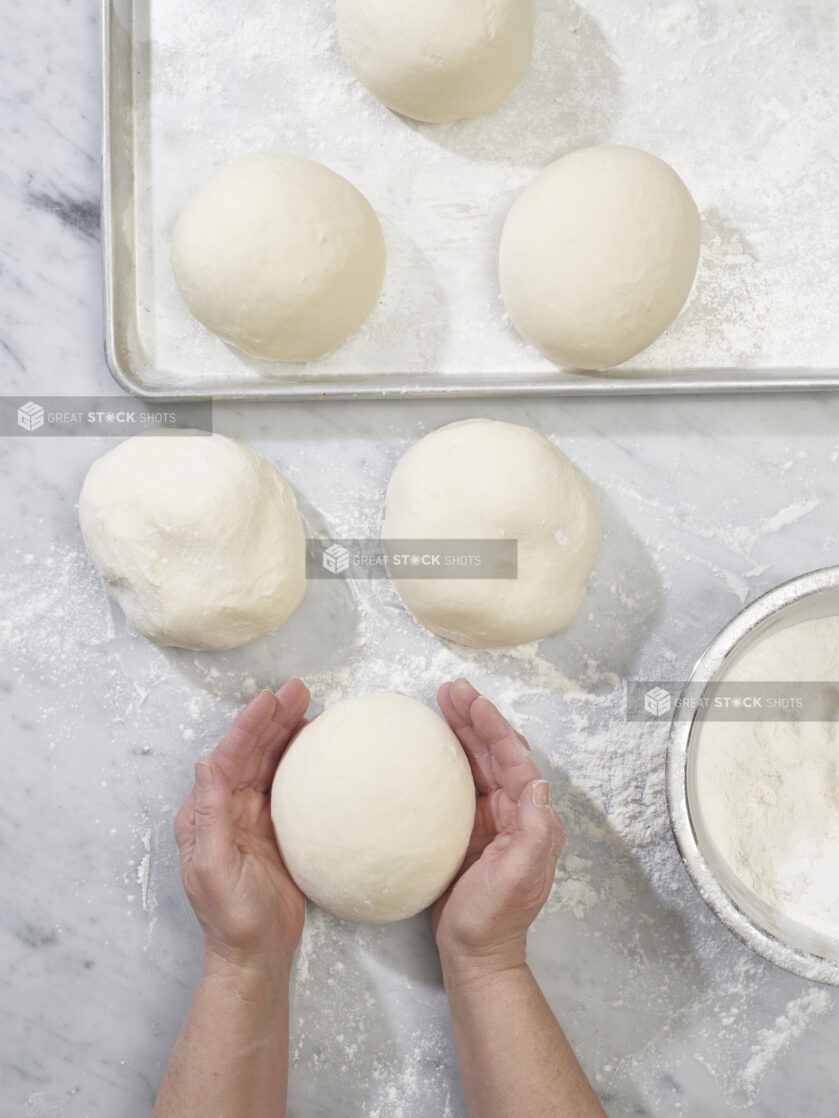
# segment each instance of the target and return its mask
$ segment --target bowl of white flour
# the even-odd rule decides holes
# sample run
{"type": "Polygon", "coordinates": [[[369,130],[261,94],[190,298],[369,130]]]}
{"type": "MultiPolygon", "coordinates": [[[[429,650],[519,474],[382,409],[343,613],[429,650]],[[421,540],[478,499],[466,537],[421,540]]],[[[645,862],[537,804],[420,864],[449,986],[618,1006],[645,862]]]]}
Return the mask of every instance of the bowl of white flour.
{"type": "Polygon", "coordinates": [[[682,694],[671,728],[667,778],[668,800],[674,835],[687,869],[702,897],[721,921],[750,947],[777,965],[808,979],[839,986],[839,566],[810,573],[781,585],[744,609],[719,635],[703,654],[682,694]]]}

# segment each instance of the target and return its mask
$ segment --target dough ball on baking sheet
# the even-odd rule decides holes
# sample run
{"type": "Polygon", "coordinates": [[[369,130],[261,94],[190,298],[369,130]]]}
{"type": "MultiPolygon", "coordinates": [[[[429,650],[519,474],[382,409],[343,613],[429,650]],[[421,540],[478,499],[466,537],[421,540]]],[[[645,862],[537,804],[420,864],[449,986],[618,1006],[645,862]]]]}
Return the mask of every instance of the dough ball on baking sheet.
{"type": "Polygon", "coordinates": [[[529,66],[533,48],[533,0],[338,0],[338,32],[344,59],[359,81],[386,106],[405,116],[424,122],[441,123],[481,115],[500,104],[520,81],[529,66]]]}
{"type": "Polygon", "coordinates": [[[186,204],[175,225],[170,256],[177,286],[189,310],[208,329],[249,356],[306,363],[337,347],[363,323],[379,298],[386,266],[386,248],[378,218],[367,200],[349,181],[320,163],[291,155],[265,153],[246,156],[226,165],[186,204]]]}
{"type": "Polygon", "coordinates": [[[586,369],[600,369],[622,364],[652,344],[679,314],[691,290],[698,263],[700,247],[700,218],[696,205],[681,179],[667,163],[639,149],[617,145],[604,145],[571,152],[546,168],[525,188],[511,208],[502,233],[499,270],[502,294],[513,324],[528,341],[557,364],[586,369]]]}

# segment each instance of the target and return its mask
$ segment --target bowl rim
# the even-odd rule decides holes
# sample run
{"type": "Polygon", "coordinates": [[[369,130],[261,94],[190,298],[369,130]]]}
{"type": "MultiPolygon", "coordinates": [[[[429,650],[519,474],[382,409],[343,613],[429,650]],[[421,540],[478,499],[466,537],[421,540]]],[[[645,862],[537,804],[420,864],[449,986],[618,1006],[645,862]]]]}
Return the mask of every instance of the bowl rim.
{"type": "MultiPolygon", "coordinates": [[[[675,841],[688,875],[707,906],[723,925],[752,950],[779,967],[808,980],[839,987],[839,964],[797,948],[760,927],[730,896],[703,853],[690,813],[687,784],[688,761],[697,721],[697,709],[682,715],[682,704],[678,704],[671,723],[666,759],[666,785],[668,812],[675,841]]],[[[754,632],[796,604],[839,588],[839,566],[829,566],[790,579],[770,590],[742,609],[713,639],[699,658],[682,692],[682,696],[702,694],[714,683],[726,662],[754,632]]]]}

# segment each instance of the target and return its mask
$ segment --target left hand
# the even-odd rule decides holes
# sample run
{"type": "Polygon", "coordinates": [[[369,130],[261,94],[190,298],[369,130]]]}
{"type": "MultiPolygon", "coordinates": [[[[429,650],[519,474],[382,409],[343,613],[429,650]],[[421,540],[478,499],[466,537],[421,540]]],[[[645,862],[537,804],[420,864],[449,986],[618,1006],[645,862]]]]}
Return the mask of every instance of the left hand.
{"type": "Polygon", "coordinates": [[[304,717],[311,696],[300,679],[291,679],[276,694],[265,690],[247,706],[210,758],[197,761],[195,787],[176,817],[174,828],[179,849],[184,887],[205,934],[205,969],[233,967],[272,972],[289,968],[301,936],[305,917],[305,899],[282,863],[272,826],[269,795],[274,774],[285,747],[305,722],[304,717]]]}

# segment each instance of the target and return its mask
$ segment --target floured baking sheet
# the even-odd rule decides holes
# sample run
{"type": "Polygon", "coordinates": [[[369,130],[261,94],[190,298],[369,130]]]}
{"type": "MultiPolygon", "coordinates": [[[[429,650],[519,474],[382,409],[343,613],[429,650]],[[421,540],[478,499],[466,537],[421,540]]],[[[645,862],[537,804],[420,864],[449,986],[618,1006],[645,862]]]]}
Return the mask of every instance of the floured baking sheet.
{"type": "Polygon", "coordinates": [[[178,398],[637,393],[839,387],[839,150],[835,141],[839,106],[839,11],[831,0],[770,0],[758,7],[735,0],[537,1],[537,45],[531,71],[502,107],[485,117],[443,126],[408,122],[385,109],[350,76],[338,49],[333,0],[244,0],[229,6],[200,0],[104,0],[105,184],[103,219],[109,364],[123,386],[142,396],[178,398]],[[690,187],[703,215],[703,248],[697,284],[682,316],[656,344],[621,369],[592,375],[559,370],[519,338],[507,319],[497,286],[497,250],[501,227],[513,199],[540,168],[569,150],[601,141],[643,146],[671,163],[690,187]],[[194,321],[177,294],[169,262],[169,239],[178,212],[195,191],[228,159],[263,150],[289,151],[323,161],[359,186],[381,216],[390,264],[380,303],[362,328],[334,353],[307,365],[252,361],[229,348],[194,321]]]}

